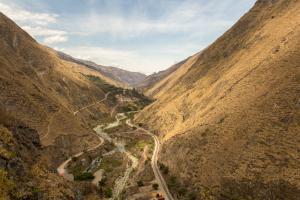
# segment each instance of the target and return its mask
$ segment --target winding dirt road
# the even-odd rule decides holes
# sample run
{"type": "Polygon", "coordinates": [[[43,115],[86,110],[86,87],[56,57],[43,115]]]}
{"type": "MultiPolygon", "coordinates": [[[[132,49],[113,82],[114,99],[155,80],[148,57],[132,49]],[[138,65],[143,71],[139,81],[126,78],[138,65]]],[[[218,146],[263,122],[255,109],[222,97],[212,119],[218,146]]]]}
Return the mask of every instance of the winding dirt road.
{"type": "Polygon", "coordinates": [[[155,143],[155,147],[153,153],[151,161],[151,165],[155,176],[162,191],[164,197],[168,200],[174,200],[163,177],[160,171],[157,163],[158,159],[158,154],[160,150],[161,146],[161,145],[157,136],[149,131],[145,129],[135,125],[130,122],[130,120],[126,120],[126,124],[131,127],[136,127],[138,131],[139,130],[140,130],[144,131],[147,135],[150,135],[153,139],[155,143]]]}
{"type": "MultiPolygon", "coordinates": [[[[84,152],[83,151],[78,153],[77,154],[70,157],[57,168],[57,171],[59,175],[64,177],[64,178],[68,180],[73,181],[74,178],[73,175],[68,173],[67,168],[68,164],[72,161],[72,158],[76,158],[82,155],[83,155],[84,152]]],[[[89,152],[94,150],[101,146],[104,142],[104,139],[98,135],[96,134],[100,141],[97,145],[94,145],[96,146],[89,148],[91,149],[86,150],[86,152],[89,152]]]]}
{"type": "MultiPolygon", "coordinates": [[[[122,120],[127,118],[124,113],[118,113],[115,117],[116,121],[113,122],[104,126],[100,125],[94,128],[95,134],[98,136],[101,141],[99,144],[87,150],[87,152],[94,150],[103,144],[105,139],[106,140],[110,142],[113,142],[116,147],[117,147],[119,151],[125,153],[127,157],[131,160],[132,163],[130,167],[127,168],[124,174],[124,176],[117,180],[114,187],[113,192],[113,197],[110,199],[118,199],[120,194],[123,190],[125,187],[130,175],[135,168],[137,168],[138,163],[138,159],[135,157],[129,152],[125,150],[124,145],[113,140],[108,134],[103,131],[109,129],[116,127],[120,125],[122,120]]],[[[70,157],[65,161],[57,168],[57,172],[67,180],[72,181],[74,181],[74,176],[67,171],[67,167],[74,157],[78,157],[84,154],[84,152],[82,151],[70,157]]],[[[97,184],[101,179],[103,171],[102,168],[95,173],[94,174],[95,178],[92,183],[97,184]]]]}

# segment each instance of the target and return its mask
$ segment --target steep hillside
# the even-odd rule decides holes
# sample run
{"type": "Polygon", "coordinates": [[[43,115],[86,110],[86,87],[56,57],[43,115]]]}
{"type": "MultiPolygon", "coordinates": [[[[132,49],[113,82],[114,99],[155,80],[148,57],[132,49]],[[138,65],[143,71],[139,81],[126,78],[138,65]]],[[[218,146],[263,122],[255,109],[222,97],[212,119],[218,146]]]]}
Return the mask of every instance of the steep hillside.
{"type": "Polygon", "coordinates": [[[74,62],[92,69],[99,71],[106,76],[109,77],[117,82],[121,83],[126,86],[133,87],[135,87],[147,77],[143,74],[138,72],[132,72],[115,67],[114,67],[99,65],[93,62],[80,59],[74,58],[73,57],[61,52],[57,52],[60,58],[61,58],[68,61],[74,62]]]}
{"type": "MultiPolygon", "coordinates": [[[[90,72],[78,65],[60,60],[54,53],[47,48],[40,45],[26,33],[10,20],[1,14],[0,17],[0,46],[1,44],[0,53],[0,79],[1,97],[0,95],[1,108],[22,121],[29,126],[37,130],[41,137],[46,137],[43,141],[46,144],[52,144],[58,135],[65,135],[72,134],[93,139],[92,135],[87,134],[90,128],[80,122],[77,117],[73,115],[73,111],[88,104],[104,97],[105,93],[89,83],[79,72],[84,73],[90,73],[105,78],[100,73],[90,72]]],[[[103,112],[107,112],[107,106],[102,106],[103,112]]]]}
{"type": "Polygon", "coordinates": [[[120,84],[103,73],[71,61],[62,60],[54,50],[39,44],[29,35],[8,18],[0,12],[0,199],[90,199],[85,196],[88,196],[92,199],[99,199],[99,191],[89,182],[68,182],[56,173],[57,167],[70,157],[81,152],[85,152],[89,149],[97,150],[102,145],[104,140],[97,135],[93,128],[99,125],[114,121],[116,112],[127,112],[141,109],[151,101],[135,90],[120,88],[120,84]]]}
{"type": "Polygon", "coordinates": [[[176,176],[169,180],[170,188],[178,199],[182,199],[186,192],[177,192],[185,189],[194,191],[198,199],[250,199],[300,199],[300,153],[300,66],[300,0],[259,0],[251,10],[244,16],[228,31],[214,43],[202,52],[190,58],[177,70],[154,86],[158,91],[154,97],[158,100],[140,113],[136,120],[147,125],[159,134],[164,143],[161,153],[160,161],[169,168],[169,176],[176,176]]]}
{"type": "Polygon", "coordinates": [[[14,199],[73,199],[78,198],[75,187],[71,183],[67,183],[61,178],[60,178],[48,168],[42,155],[42,148],[40,143],[39,136],[35,130],[30,128],[20,121],[13,118],[2,110],[1,109],[0,118],[0,194],[0,198],[5,200],[14,199]]]}
{"type": "Polygon", "coordinates": [[[39,44],[30,36],[4,15],[0,13],[0,87],[1,91],[0,100],[0,108],[9,113],[17,119],[23,122],[28,126],[36,130],[40,136],[43,145],[55,145],[55,150],[63,150],[66,154],[70,154],[86,148],[86,145],[92,145],[98,141],[93,134],[92,127],[96,122],[107,120],[111,115],[111,109],[116,106],[123,94],[128,98],[138,99],[134,95],[112,85],[121,85],[99,72],[73,62],[63,60],[58,57],[55,51],[39,44]],[[77,113],[78,110],[97,102],[98,103],[81,112],[77,113]],[[81,142],[85,139],[85,143],[81,142]]]}

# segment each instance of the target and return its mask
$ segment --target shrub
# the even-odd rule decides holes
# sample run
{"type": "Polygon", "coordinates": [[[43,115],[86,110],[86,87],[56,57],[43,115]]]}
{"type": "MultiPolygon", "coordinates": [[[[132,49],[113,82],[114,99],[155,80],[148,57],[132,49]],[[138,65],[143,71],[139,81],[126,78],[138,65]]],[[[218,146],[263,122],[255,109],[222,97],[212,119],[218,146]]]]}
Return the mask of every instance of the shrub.
{"type": "Polygon", "coordinates": [[[153,183],[155,184],[152,184],[152,186],[154,190],[158,190],[159,185],[157,183],[153,183]]]}
{"type": "Polygon", "coordinates": [[[110,188],[105,188],[104,192],[104,196],[107,198],[111,198],[112,196],[112,189],[110,188]]]}
{"type": "Polygon", "coordinates": [[[172,176],[167,180],[167,185],[171,188],[178,188],[179,184],[177,181],[176,177],[172,176]]]}
{"type": "Polygon", "coordinates": [[[144,186],[144,185],[143,181],[139,180],[138,182],[137,180],[137,185],[140,187],[144,186]]]}
{"type": "Polygon", "coordinates": [[[188,194],[188,199],[191,200],[196,200],[197,198],[197,194],[194,192],[192,192],[188,194]]]}
{"type": "Polygon", "coordinates": [[[163,169],[163,173],[166,174],[168,174],[169,170],[169,168],[167,167],[163,169]]]}
{"type": "Polygon", "coordinates": [[[76,181],[91,180],[95,178],[94,177],[92,173],[88,172],[84,172],[82,173],[76,174],[74,178],[75,182],[76,181]]]}
{"type": "Polygon", "coordinates": [[[72,157],[71,161],[72,159],[72,162],[75,162],[79,159],[76,157],[72,157]]]}
{"type": "Polygon", "coordinates": [[[178,194],[181,196],[185,196],[187,192],[187,189],[183,187],[179,189],[178,194]]]}
{"type": "Polygon", "coordinates": [[[101,186],[105,186],[107,179],[108,178],[104,177],[99,181],[98,185],[101,186]]]}
{"type": "Polygon", "coordinates": [[[167,175],[169,172],[169,168],[163,164],[161,163],[159,163],[159,167],[163,174],[167,175]]]}

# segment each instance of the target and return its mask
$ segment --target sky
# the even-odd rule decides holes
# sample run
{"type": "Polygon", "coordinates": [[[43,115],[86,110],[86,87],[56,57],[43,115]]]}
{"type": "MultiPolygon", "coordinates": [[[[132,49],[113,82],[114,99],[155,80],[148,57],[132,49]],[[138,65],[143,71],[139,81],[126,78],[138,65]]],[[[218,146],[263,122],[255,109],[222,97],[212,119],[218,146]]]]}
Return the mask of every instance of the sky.
{"type": "Polygon", "coordinates": [[[133,71],[149,74],[165,69],[178,62],[202,50],[217,39],[254,5],[255,0],[139,0],[0,0],[0,11],[9,17],[30,34],[40,43],[64,52],[77,58],[90,60],[102,65],[114,66],[133,71]]]}

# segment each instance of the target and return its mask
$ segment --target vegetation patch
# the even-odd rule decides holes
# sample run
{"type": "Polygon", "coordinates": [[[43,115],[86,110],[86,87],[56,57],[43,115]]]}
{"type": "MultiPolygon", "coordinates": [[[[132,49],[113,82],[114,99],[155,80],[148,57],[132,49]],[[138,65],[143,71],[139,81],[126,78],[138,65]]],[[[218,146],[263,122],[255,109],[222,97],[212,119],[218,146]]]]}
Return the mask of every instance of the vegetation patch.
{"type": "Polygon", "coordinates": [[[0,198],[1,200],[10,199],[10,194],[11,196],[15,188],[15,183],[11,180],[8,178],[8,175],[6,171],[1,169],[0,170],[0,196],[1,194],[0,198]]]}
{"type": "Polygon", "coordinates": [[[104,189],[104,196],[107,198],[111,198],[112,196],[112,189],[108,187],[104,189]]]}
{"type": "Polygon", "coordinates": [[[92,173],[88,172],[84,172],[80,173],[74,175],[74,180],[77,181],[92,180],[94,179],[94,175],[92,173]]]}
{"type": "Polygon", "coordinates": [[[98,76],[89,75],[81,74],[94,84],[106,93],[110,92],[111,95],[108,97],[111,102],[117,103],[117,99],[116,99],[115,95],[121,95],[134,99],[136,99],[134,104],[130,105],[127,105],[122,108],[124,112],[135,111],[141,109],[146,106],[153,102],[152,100],[140,93],[135,89],[126,89],[114,86],[109,84],[98,76]]]}
{"type": "Polygon", "coordinates": [[[139,107],[136,103],[130,102],[126,104],[121,106],[119,110],[122,112],[126,112],[124,113],[129,112],[136,111],[140,108],[139,107]]]}
{"type": "Polygon", "coordinates": [[[158,190],[159,186],[157,183],[153,183],[155,184],[152,184],[152,188],[155,190],[158,190]]]}
{"type": "Polygon", "coordinates": [[[115,169],[114,168],[120,167],[122,165],[122,161],[117,158],[113,157],[105,157],[102,161],[100,167],[101,168],[104,170],[106,171],[104,172],[111,172],[115,169]]]}
{"type": "Polygon", "coordinates": [[[138,180],[140,181],[137,181],[137,185],[140,187],[144,186],[144,182],[142,180],[138,180]]]}

